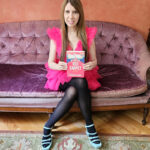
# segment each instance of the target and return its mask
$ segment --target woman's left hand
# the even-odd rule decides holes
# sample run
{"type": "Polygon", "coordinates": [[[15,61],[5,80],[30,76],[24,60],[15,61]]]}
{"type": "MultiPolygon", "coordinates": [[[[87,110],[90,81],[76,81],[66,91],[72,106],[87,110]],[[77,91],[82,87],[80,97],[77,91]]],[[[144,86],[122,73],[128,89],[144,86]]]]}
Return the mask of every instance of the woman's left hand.
{"type": "Polygon", "coordinates": [[[83,69],[86,70],[91,70],[96,67],[97,64],[96,61],[90,61],[88,62],[83,65],[83,69]]]}

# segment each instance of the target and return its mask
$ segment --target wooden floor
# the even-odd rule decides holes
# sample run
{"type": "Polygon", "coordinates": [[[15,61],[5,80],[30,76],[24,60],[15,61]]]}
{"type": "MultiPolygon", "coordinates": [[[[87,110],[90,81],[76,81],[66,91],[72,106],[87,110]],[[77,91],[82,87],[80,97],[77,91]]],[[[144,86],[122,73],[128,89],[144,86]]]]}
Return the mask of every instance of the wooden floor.
{"type": "MultiPolygon", "coordinates": [[[[144,127],[141,122],[143,115],[143,114],[142,110],[137,109],[139,110],[129,110],[115,111],[93,112],[93,119],[95,123],[96,128],[100,135],[101,134],[131,134],[150,135],[150,114],[147,119],[147,123],[144,127]]],[[[41,131],[42,133],[44,123],[46,122],[48,118],[48,114],[36,113],[7,113],[1,112],[0,115],[0,130],[22,131],[41,131]]],[[[85,132],[84,124],[84,120],[81,114],[82,113],[67,113],[69,114],[65,115],[63,119],[56,123],[56,128],[52,131],[59,132],[85,132]]]]}

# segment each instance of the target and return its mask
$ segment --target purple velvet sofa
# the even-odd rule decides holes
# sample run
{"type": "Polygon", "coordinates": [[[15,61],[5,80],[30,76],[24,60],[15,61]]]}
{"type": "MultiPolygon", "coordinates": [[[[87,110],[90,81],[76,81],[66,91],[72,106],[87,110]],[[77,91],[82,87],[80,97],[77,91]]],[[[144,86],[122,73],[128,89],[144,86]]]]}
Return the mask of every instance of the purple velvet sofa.
{"type": "MultiPolygon", "coordinates": [[[[51,91],[44,89],[44,87],[46,80],[46,70],[44,66],[48,59],[49,49],[49,39],[46,33],[47,27],[60,27],[60,21],[45,21],[32,21],[9,23],[1,23],[0,26],[0,111],[23,112],[51,112],[55,109],[56,105],[63,95],[65,93],[58,91],[51,91]]],[[[147,86],[146,75],[147,70],[150,66],[150,54],[147,48],[146,43],[141,35],[136,31],[128,27],[114,23],[95,21],[86,21],[87,26],[96,26],[98,29],[95,39],[99,71],[102,77],[100,81],[102,85],[97,91],[92,92],[92,109],[96,111],[105,110],[131,109],[136,108],[145,108],[145,111],[143,124],[144,124],[148,110],[150,97],[150,91],[147,86]]],[[[75,104],[71,111],[78,111],[77,105],[75,104]]]]}

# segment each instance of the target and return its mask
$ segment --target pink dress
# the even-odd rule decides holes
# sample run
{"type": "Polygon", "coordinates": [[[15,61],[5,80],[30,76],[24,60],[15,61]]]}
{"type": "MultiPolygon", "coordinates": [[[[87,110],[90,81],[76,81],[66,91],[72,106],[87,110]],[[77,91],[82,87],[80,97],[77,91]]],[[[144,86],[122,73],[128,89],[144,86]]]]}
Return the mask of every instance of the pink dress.
{"type": "MultiPolygon", "coordinates": [[[[67,71],[59,70],[55,70],[51,69],[48,67],[48,63],[46,63],[45,66],[47,70],[47,76],[46,74],[47,80],[47,81],[44,88],[52,90],[59,90],[59,87],[60,83],[63,84],[66,82],[69,82],[71,79],[71,77],[67,77],[67,71]]],[[[95,67],[95,68],[91,70],[85,71],[85,77],[88,83],[88,88],[93,91],[100,87],[101,85],[98,80],[99,79],[102,77],[98,74],[98,66],[95,67]]],[[[50,39],[54,40],[56,44],[56,56],[55,61],[58,62],[61,54],[62,45],[61,40],[61,30],[58,28],[51,28],[53,29],[48,28],[47,31],[47,33],[50,39]]],[[[86,29],[87,39],[88,47],[90,50],[90,47],[97,31],[97,28],[95,27],[87,27],[86,29]]],[[[75,49],[76,50],[82,50],[82,42],[80,41],[79,40],[75,49]]],[[[68,50],[71,50],[71,48],[72,47],[68,46],[68,50]]]]}

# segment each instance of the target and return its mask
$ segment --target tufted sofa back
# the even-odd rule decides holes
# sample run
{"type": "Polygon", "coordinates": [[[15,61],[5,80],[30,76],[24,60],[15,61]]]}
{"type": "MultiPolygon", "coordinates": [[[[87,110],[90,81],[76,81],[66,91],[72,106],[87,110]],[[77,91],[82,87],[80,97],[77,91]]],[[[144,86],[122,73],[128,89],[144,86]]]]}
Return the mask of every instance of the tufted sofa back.
{"type": "Polygon", "coordinates": [[[49,48],[49,40],[47,35],[46,34],[46,28],[60,24],[56,21],[28,21],[26,22],[6,23],[4,23],[0,24],[0,63],[11,64],[42,64],[46,62],[48,58],[49,48]]]}
{"type": "Polygon", "coordinates": [[[148,67],[150,67],[150,54],[147,47],[146,42],[140,33],[129,27],[122,25],[114,23],[105,22],[95,21],[94,22],[88,21],[86,26],[95,26],[99,29],[98,30],[95,41],[96,47],[97,52],[98,64],[118,64],[126,66],[132,69],[138,77],[139,76],[142,80],[146,80],[146,76],[145,75],[148,67]]]}
{"type": "MultiPolygon", "coordinates": [[[[0,26],[0,63],[7,64],[44,64],[48,60],[49,46],[49,39],[46,33],[47,27],[60,27],[60,21],[44,21],[31,21],[11,23],[1,23],[0,26]]],[[[88,26],[96,26],[98,29],[95,40],[96,47],[97,53],[98,64],[120,64],[125,65],[133,69],[137,73],[141,72],[135,65],[141,58],[141,54],[143,50],[147,49],[145,42],[143,38],[139,33],[128,27],[121,25],[113,23],[104,22],[98,21],[87,21],[86,24],[88,26]]],[[[147,54],[144,50],[145,55],[147,54]]]]}

